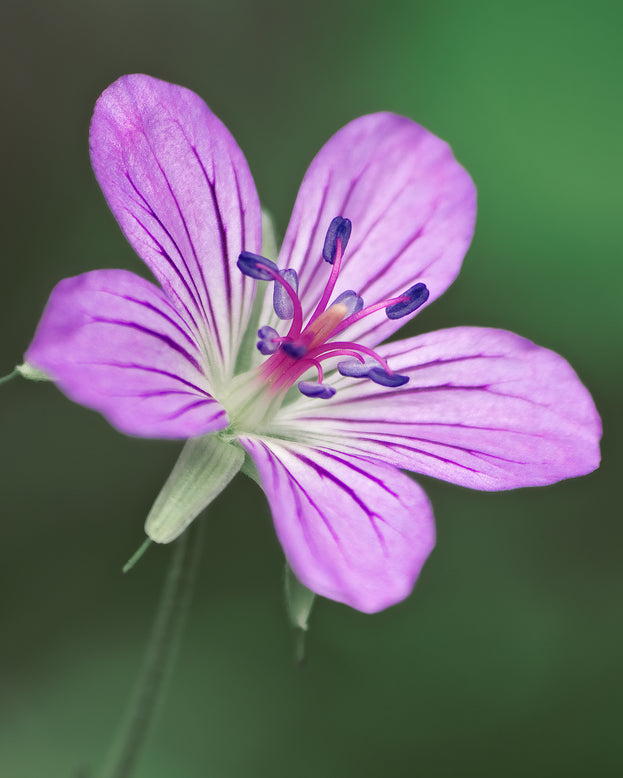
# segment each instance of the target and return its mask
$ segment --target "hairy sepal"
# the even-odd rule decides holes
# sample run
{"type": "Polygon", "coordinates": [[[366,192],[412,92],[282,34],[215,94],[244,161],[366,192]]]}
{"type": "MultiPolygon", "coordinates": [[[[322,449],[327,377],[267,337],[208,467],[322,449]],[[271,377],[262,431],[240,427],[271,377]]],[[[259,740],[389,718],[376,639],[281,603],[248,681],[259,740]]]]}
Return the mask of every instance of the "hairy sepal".
{"type": "Polygon", "coordinates": [[[242,449],[223,440],[217,435],[211,434],[187,441],[174,468],[154,504],[146,520],[145,527],[146,534],[154,541],[160,543],[168,543],[180,535],[183,531],[225,488],[241,468],[245,455],[242,449]]]}

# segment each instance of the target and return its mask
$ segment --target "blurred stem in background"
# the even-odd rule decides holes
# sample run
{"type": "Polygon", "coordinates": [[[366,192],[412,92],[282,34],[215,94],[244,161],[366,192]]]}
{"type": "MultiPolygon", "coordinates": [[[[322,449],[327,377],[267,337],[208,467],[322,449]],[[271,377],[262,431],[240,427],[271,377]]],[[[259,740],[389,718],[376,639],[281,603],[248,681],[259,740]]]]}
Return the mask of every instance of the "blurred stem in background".
{"type": "MultiPolygon", "coordinates": [[[[202,523],[198,519],[174,543],[170,562],[141,670],[124,716],[112,745],[103,771],[99,774],[100,778],[130,778],[141,756],[157,714],[163,702],[165,689],[173,668],[190,604],[198,569],[202,543],[202,523]]],[[[123,570],[129,569],[129,562],[123,570]]],[[[144,543],[139,551],[144,551],[144,543]]]]}

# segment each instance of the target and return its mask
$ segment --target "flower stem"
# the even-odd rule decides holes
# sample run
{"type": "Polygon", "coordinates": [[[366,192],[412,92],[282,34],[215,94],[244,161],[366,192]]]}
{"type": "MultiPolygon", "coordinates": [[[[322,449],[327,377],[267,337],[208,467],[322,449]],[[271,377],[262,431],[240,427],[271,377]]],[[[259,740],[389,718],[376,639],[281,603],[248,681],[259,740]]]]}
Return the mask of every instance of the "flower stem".
{"type": "Polygon", "coordinates": [[[189,607],[197,572],[201,545],[200,539],[199,520],[181,536],[175,542],[158,608],[148,643],[143,664],[125,714],[109,752],[104,769],[99,778],[130,778],[138,762],[163,698],[163,692],[172,668],[189,607]]]}
{"type": "Polygon", "coordinates": [[[6,383],[20,374],[20,372],[16,367],[11,373],[5,376],[1,377],[0,378],[0,385],[6,383]]]}

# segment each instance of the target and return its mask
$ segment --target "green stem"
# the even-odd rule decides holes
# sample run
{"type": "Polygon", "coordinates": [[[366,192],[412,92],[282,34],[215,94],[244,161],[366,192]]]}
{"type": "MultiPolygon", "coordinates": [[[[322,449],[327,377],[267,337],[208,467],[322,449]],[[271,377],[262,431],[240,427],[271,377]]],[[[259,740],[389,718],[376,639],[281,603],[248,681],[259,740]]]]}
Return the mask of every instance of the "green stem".
{"type": "Polygon", "coordinates": [[[197,520],[194,525],[175,541],[171,560],[144,659],[143,665],[116,737],[109,752],[105,767],[99,778],[130,778],[143,751],[146,741],[163,698],[163,692],[172,668],[189,607],[198,568],[201,544],[200,533],[197,520]]]}
{"type": "Polygon", "coordinates": [[[20,374],[20,372],[16,367],[11,373],[5,376],[1,377],[0,378],[0,385],[6,383],[16,377],[20,374]]]}

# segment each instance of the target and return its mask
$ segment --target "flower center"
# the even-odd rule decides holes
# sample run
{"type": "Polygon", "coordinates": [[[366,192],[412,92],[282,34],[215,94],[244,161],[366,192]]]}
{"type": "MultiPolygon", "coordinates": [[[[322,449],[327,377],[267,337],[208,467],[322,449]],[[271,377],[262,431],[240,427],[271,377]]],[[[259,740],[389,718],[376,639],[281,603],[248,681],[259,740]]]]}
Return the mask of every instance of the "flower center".
{"type": "Polygon", "coordinates": [[[345,291],[329,303],[337,282],[344,254],[351,232],[351,221],[338,215],[331,222],[324,243],[322,257],[331,267],[330,275],[320,300],[310,318],[305,323],[301,302],[298,296],[298,279],[296,271],[290,268],[280,271],[275,263],[258,255],[243,251],[237,263],[241,272],[258,280],[274,281],[273,306],[278,318],[291,321],[287,334],[281,336],[274,327],[264,326],[258,330],[258,351],[269,357],[259,369],[258,375],[266,386],[270,396],[282,395],[297,382],[299,391],[306,396],[327,399],[335,395],[335,389],[324,383],[323,361],[343,356],[349,359],[337,363],[338,372],[346,376],[369,379],[383,386],[396,387],[407,383],[410,378],[392,371],[385,359],[368,347],[351,341],[335,340],[338,335],[356,322],[382,309],[389,319],[397,319],[412,313],[428,299],[429,291],[423,282],[416,284],[399,296],[383,300],[365,307],[362,298],[353,290],[345,291]],[[317,371],[317,381],[298,381],[310,368],[317,371]]]}

